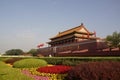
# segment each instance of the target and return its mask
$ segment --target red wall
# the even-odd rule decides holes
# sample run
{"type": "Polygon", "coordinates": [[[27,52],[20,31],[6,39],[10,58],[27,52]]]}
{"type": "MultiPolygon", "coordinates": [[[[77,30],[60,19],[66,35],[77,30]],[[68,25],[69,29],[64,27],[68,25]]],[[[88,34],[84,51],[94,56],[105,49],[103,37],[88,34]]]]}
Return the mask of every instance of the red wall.
{"type": "Polygon", "coordinates": [[[86,43],[75,43],[75,45],[68,44],[67,46],[60,46],[56,47],[56,54],[54,51],[54,47],[50,47],[42,48],[38,50],[38,54],[42,54],[44,56],[52,55],[52,56],[56,55],[57,56],[119,56],[120,55],[120,51],[119,50],[117,51],[105,51],[104,48],[105,50],[108,46],[105,44],[107,43],[94,41],[90,43],[88,42],[90,41],[86,41],[86,43]],[[68,52],[69,53],[64,53],[64,52],[68,52]]]}
{"type": "Polygon", "coordinates": [[[91,52],[77,53],[73,53],[61,54],[55,55],[58,56],[73,56],[71,57],[76,56],[79,57],[77,56],[82,57],[86,57],[99,56],[99,57],[102,56],[100,57],[105,56],[120,56],[120,51],[102,51],[98,52],[91,52]]]}

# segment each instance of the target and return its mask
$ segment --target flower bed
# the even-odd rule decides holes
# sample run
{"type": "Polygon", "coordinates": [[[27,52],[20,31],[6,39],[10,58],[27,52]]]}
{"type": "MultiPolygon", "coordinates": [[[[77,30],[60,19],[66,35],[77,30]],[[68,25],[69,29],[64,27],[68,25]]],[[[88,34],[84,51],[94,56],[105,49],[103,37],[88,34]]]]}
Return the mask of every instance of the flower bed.
{"type": "Polygon", "coordinates": [[[35,70],[38,68],[26,68],[28,69],[25,68],[21,70],[29,70],[32,75],[41,76],[45,77],[49,77],[49,80],[64,80],[64,78],[68,75],[66,74],[59,74],[47,73],[42,73],[35,70]]]}
{"type": "Polygon", "coordinates": [[[27,70],[33,75],[45,77],[48,77],[49,79],[50,80],[65,80],[63,79],[67,76],[67,72],[70,70],[71,70],[72,67],[70,66],[57,65],[55,66],[48,66],[37,68],[24,68],[21,70],[27,70]]]}
{"type": "Polygon", "coordinates": [[[33,75],[27,70],[22,70],[22,74],[23,72],[24,74],[33,78],[36,80],[49,80],[49,78],[47,77],[41,76],[33,75]]]}
{"type": "Polygon", "coordinates": [[[57,65],[55,66],[51,66],[41,67],[36,70],[37,71],[42,73],[46,73],[59,74],[64,74],[68,72],[72,67],[70,66],[57,65]]]}

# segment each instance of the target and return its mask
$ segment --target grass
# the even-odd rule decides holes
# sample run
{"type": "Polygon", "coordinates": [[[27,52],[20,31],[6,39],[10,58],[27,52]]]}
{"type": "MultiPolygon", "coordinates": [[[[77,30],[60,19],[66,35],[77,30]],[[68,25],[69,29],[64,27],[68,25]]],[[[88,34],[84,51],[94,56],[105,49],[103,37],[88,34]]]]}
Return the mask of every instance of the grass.
{"type": "Polygon", "coordinates": [[[25,75],[21,73],[19,69],[15,69],[6,65],[4,62],[0,61],[0,80],[35,80],[33,79],[32,78],[25,75]]]}

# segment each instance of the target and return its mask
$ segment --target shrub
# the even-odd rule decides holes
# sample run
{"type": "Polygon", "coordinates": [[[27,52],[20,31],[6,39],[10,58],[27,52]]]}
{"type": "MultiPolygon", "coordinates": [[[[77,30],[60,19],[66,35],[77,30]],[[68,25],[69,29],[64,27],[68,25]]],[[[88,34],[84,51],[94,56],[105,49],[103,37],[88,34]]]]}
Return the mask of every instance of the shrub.
{"type": "Polygon", "coordinates": [[[45,60],[39,59],[22,59],[24,60],[16,61],[13,65],[13,67],[18,68],[31,68],[38,67],[47,66],[47,62],[45,60]]]}
{"type": "Polygon", "coordinates": [[[13,63],[22,59],[23,58],[11,58],[6,60],[3,62],[13,65],[13,63]]]}
{"type": "Polygon", "coordinates": [[[105,61],[107,62],[103,61],[105,62],[101,61],[103,62],[88,62],[82,63],[78,65],[72,69],[68,72],[68,75],[65,80],[116,80],[120,79],[120,62],[113,62],[105,61]]]}
{"type": "Polygon", "coordinates": [[[37,69],[38,72],[45,73],[49,73],[60,74],[64,74],[68,72],[68,70],[69,70],[73,67],[67,66],[58,65],[56,66],[51,66],[41,67],[37,69]]]}

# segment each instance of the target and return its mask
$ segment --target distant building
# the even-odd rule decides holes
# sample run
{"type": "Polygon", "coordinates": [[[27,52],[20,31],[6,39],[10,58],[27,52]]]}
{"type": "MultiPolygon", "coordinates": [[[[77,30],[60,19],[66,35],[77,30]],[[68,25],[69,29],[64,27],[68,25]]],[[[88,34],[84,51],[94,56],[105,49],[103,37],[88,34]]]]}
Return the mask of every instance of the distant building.
{"type": "Polygon", "coordinates": [[[47,42],[50,46],[51,47],[41,48],[38,50],[39,53],[44,55],[46,56],[50,55],[54,56],[62,54],[70,53],[74,53],[79,52],[77,53],[86,52],[95,52],[97,50],[101,50],[106,47],[107,47],[107,46],[102,39],[101,39],[96,36],[96,32],[91,32],[88,30],[86,28],[83,24],[82,22],[81,25],[65,31],[61,32],[60,32],[55,36],[49,39],[52,41],[48,42],[47,42]]]}

